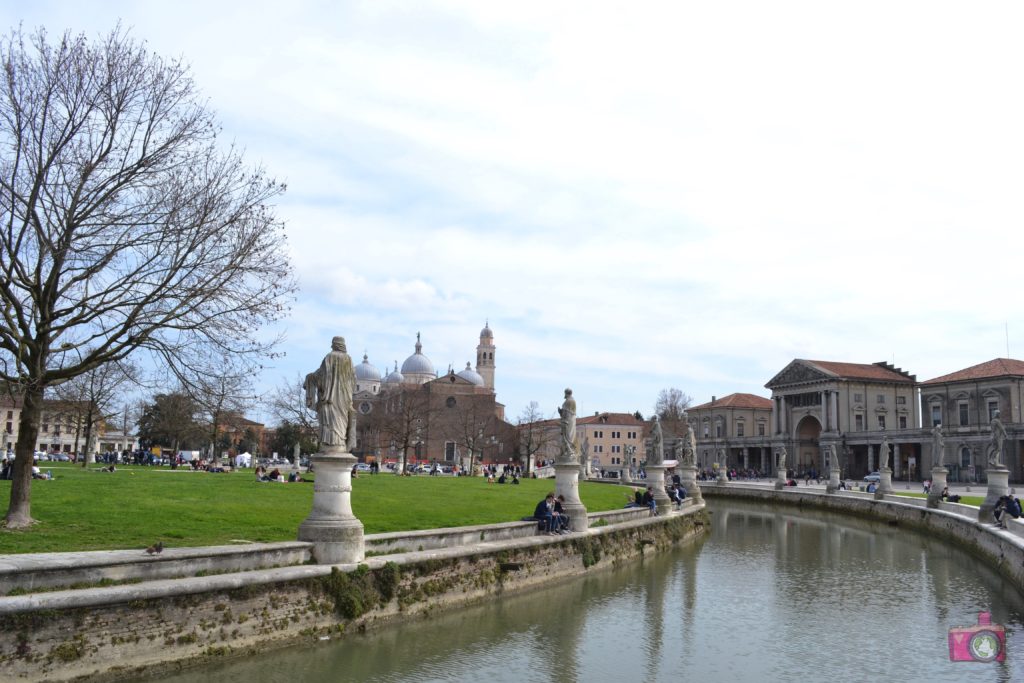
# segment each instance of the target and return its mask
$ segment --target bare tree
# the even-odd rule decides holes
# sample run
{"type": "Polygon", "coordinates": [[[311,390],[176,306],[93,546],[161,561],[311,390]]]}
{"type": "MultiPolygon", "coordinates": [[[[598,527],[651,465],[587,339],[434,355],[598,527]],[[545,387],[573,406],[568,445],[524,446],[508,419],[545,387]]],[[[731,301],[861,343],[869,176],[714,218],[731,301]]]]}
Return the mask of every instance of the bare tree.
{"type": "Polygon", "coordinates": [[[686,410],[692,403],[692,397],[675,388],[668,388],[660,390],[655,405],[655,412],[658,416],[664,428],[677,435],[681,433],[680,428],[685,433],[685,423],[683,416],[686,410]]]}
{"type": "MultiPolygon", "coordinates": [[[[79,431],[84,430],[84,456],[82,460],[83,467],[95,462],[94,444],[99,426],[114,417],[115,403],[125,385],[135,381],[140,373],[138,369],[129,359],[97,366],[76,377],[56,386],[54,392],[56,398],[66,404],[70,410],[74,410],[74,423],[79,431]]],[[[75,451],[79,453],[78,444],[78,433],[76,433],[75,451]]]]}
{"type": "Polygon", "coordinates": [[[476,454],[482,455],[486,444],[485,440],[493,430],[489,430],[490,422],[495,419],[493,404],[473,399],[473,397],[467,397],[458,402],[455,408],[451,425],[454,429],[458,445],[469,453],[469,465],[467,473],[472,477],[476,472],[476,454]]]}
{"type": "Polygon", "coordinates": [[[526,458],[526,473],[528,474],[532,471],[536,453],[548,447],[554,438],[554,433],[549,425],[544,424],[545,418],[540,409],[538,402],[532,400],[524,409],[518,420],[519,450],[522,456],[526,458]]]}
{"type": "Polygon", "coordinates": [[[185,390],[199,408],[209,445],[209,462],[214,463],[219,461],[218,448],[227,443],[220,438],[229,434],[244,434],[247,425],[243,414],[255,401],[251,384],[251,376],[247,373],[230,367],[230,359],[224,359],[220,372],[215,375],[193,377],[189,384],[185,385],[185,390]]]}
{"type": "Polygon", "coordinates": [[[308,407],[305,398],[304,382],[301,376],[297,375],[294,380],[286,380],[270,392],[267,401],[267,407],[278,425],[292,425],[297,426],[301,442],[318,441],[318,428],[316,410],[308,407]]]}
{"type": "Polygon", "coordinates": [[[376,434],[394,446],[400,458],[395,474],[401,474],[405,471],[409,449],[426,439],[433,413],[431,407],[428,393],[420,386],[403,386],[382,397],[370,415],[359,422],[366,422],[364,434],[376,434]]]}
{"type": "Polygon", "coordinates": [[[284,315],[295,286],[284,245],[283,229],[270,204],[284,189],[258,168],[247,168],[238,149],[217,147],[218,126],[181,61],[164,61],[117,29],[95,42],[66,33],[52,45],[43,30],[28,38],[17,30],[0,43],[0,223],[0,381],[11,383],[22,401],[7,527],[30,526],[31,465],[45,390],[99,367],[146,350],[171,371],[197,374],[222,356],[256,358],[271,351],[275,340],[264,342],[259,329],[284,315]]]}

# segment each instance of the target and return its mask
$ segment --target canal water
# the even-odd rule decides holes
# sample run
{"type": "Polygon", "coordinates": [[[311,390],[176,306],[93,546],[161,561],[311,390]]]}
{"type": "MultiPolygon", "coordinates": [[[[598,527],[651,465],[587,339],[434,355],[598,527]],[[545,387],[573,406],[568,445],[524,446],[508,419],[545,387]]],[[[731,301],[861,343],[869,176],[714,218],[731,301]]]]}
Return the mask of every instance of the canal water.
{"type": "Polygon", "coordinates": [[[888,525],[823,512],[771,507],[754,503],[711,501],[712,533],[705,540],[656,557],[547,588],[525,591],[488,603],[314,645],[304,645],[214,667],[190,670],[166,680],[183,683],[360,682],[401,683],[442,681],[508,683],[527,681],[573,682],[786,681],[1024,681],[1024,600],[1014,587],[955,546],[888,525]],[[976,625],[979,612],[991,612],[992,622],[1006,627],[1007,657],[1004,663],[950,662],[947,630],[976,625]]]}

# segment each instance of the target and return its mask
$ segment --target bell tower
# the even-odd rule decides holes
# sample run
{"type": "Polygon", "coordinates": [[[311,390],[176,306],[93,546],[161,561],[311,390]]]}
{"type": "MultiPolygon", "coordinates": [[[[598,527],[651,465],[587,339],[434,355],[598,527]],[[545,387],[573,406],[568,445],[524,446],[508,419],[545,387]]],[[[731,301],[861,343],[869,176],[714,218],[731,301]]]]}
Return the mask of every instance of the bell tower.
{"type": "Polygon", "coordinates": [[[494,356],[495,350],[493,334],[487,321],[480,333],[480,340],[477,350],[476,371],[484,380],[484,386],[494,392],[495,359],[494,356]]]}

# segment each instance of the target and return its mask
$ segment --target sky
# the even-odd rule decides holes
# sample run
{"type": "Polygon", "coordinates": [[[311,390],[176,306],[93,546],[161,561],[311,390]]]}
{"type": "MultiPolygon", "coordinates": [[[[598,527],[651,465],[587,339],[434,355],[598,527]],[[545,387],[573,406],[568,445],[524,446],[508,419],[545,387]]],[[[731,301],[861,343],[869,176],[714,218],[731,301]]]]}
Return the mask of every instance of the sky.
{"type": "Polygon", "coordinates": [[[334,335],[343,335],[357,363],[365,352],[383,374],[412,354],[417,331],[437,372],[471,363],[485,321],[495,333],[497,397],[513,422],[532,400],[553,416],[566,387],[572,387],[581,412],[652,412],[659,390],[676,386],[700,403],[737,391],[768,395],[764,385],[793,358],[895,364],[925,380],[998,357],[1024,358],[1024,310],[1017,268],[1024,245],[1024,86],[1024,4],[1009,2],[487,2],[454,0],[402,2],[3,1],[0,27],[104,35],[119,23],[161,56],[183,58],[230,140],[289,188],[277,204],[301,288],[282,331],[284,354],[256,380],[261,392],[317,368],[334,335]]]}

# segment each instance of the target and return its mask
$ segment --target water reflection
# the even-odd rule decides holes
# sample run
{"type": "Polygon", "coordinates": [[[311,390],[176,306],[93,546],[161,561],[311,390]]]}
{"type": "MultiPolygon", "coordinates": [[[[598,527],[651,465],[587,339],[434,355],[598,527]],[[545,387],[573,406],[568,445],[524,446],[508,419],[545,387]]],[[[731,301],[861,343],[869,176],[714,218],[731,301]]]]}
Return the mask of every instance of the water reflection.
{"type": "Polygon", "coordinates": [[[525,591],[485,604],[317,646],[302,646],[214,668],[187,672],[170,680],[191,682],[352,681],[406,682],[443,681],[675,681],[684,680],[861,681],[867,679],[950,681],[971,680],[1024,681],[1024,601],[1013,586],[957,548],[917,534],[878,523],[824,513],[791,511],[753,504],[712,502],[712,537],[677,551],[549,588],[525,591]],[[1007,627],[1008,659],[1004,665],[949,663],[946,636],[948,627],[971,625],[982,610],[1007,627]]]}

